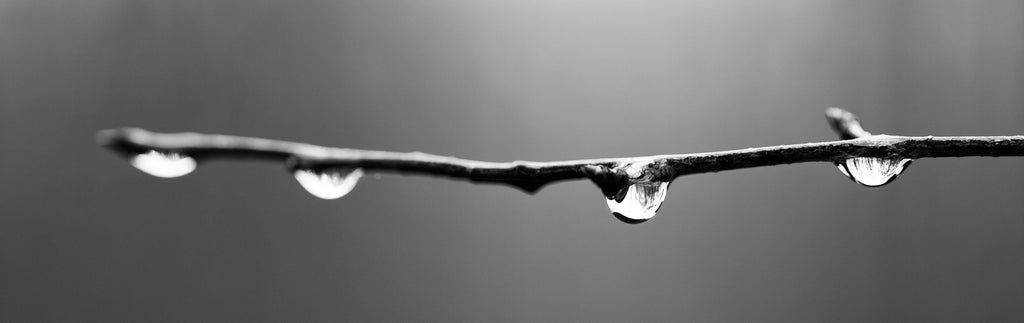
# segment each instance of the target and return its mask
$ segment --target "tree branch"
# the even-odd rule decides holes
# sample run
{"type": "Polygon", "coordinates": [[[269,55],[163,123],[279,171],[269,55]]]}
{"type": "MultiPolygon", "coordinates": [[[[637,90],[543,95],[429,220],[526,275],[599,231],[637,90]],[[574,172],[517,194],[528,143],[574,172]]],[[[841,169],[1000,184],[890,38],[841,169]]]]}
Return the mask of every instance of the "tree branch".
{"type": "Polygon", "coordinates": [[[826,108],[826,118],[833,131],[843,140],[853,139],[870,136],[871,134],[863,129],[860,124],[857,117],[853,114],[845,110],[835,107],[826,108]]]}
{"type": "Polygon", "coordinates": [[[655,181],[669,182],[677,176],[756,167],[808,162],[836,162],[854,157],[923,158],[976,156],[1024,156],[1024,136],[916,137],[873,135],[863,130],[853,114],[838,108],[830,108],[825,112],[829,123],[840,138],[849,140],[786,145],[714,152],[619,158],[609,158],[545,162],[516,161],[512,162],[486,162],[415,152],[406,153],[324,147],[301,143],[246,137],[190,133],[158,133],[136,128],[102,130],[97,135],[98,143],[124,156],[132,156],[150,151],[172,152],[190,156],[201,162],[212,159],[227,158],[256,159],[283,162],[290,169],[362,168],[368,171],[434,175],[483,183],[508,184],[531,194],[553,182],[588,178],[595,182],[606,196],[611,197],[632,183],[655,181]]]}

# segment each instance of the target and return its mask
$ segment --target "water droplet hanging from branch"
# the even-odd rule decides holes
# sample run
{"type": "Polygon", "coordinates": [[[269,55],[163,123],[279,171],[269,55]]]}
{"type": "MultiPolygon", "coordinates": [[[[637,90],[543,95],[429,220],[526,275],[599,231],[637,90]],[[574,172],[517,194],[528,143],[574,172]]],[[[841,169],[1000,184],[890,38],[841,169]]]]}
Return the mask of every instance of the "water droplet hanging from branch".
{"type": "Polygon", "coordinates": [[[654,217],[666,198],[669,183],[665,182],[648,182],[633,184],[624,189],[617,197],[608,198],[607,201],[608,206],[614,216],[625,223],[636,224],[644,222],[654,217]]]}
{"type": "Polygon", "coordinates": [[[857,157],[844,160],[837,163],[837,166],[841,173],[859,184],[870,187],[878,187],[889,183],[905,170],[912,160],[910,159],[875,158],[863,157],[857,157]]]}
{"type": "Polygon", "coordinates": [[[314,196],[323,199],[337,199],[346,195],[354,189],[358,181],[363,175],[363,171],[358,168],[352,170],[338,169],[318,171],[307,169],[299,169],[294,171],[294,176],[301,186],[314,196]]]}
{"type": "Polygon", "coordinates": [[[146,173],[156,177],[169,178],[181,177],[190,173],[196,169],[197,163],[193,158],[176,153],[167,153],[153,150],[133,156],[130,160],[130,164],[136,168],[146,173]]]}
{"type": "Polygon", "coordinates": [[[835,132],[844,140],[703,153],[543,162],[485,162],[416,152],[410,153],[333,148],[293,142],[247,137],[190,133],[157,133],[135,128],[101,130],[96,137],[100,144],[129,159],[131,165],[153,176],[172,178],[189,174],[204,160],[222,158],[260,159],[284,163],[304,188],[317,197],[328,199],[340,198],[352,190],[363,172],[392,172],[429,175],[482,183],[506,184],[532,194],[548,184],[567,180],[590,179],[599,187],[613,214],[625,222],[638,223],[652,218],[665,200],[669,183],[678,176],[775,165],[809,162],[829,162],[837,165],[846,176],[865,186],[880,186],[890,182],[904,170],[911,160],[924,158],[979,156],[1024,156],[1024,136],[914,137],[872,135],[863,129],[853,114],[838,108],[828,108],[826,117],[835,132]]]}

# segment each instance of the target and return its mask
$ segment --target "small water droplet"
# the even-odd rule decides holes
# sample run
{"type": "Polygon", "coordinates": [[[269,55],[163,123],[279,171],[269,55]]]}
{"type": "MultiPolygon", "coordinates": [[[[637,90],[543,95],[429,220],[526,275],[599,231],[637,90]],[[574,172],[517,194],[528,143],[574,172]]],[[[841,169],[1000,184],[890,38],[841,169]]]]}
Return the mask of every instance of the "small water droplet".
{"type": "Polygon", "coordinates": [[[134,167],[150,175],[163,178],[173,178],[186,175],[194,171],[197,167],[197,163],[195,159],[186,155],[172,152],[168,153],[151,150],[145,153],[136,155],[130,159],[130,164],[134,167]]]}
{"type": "Polygon", "coordinates": [[[363,174],[362,168],[354,169],[332,169],[321,171],[315,171],[307,169],[299,169],[294,172],[294,176],[304,189],[316,197],[323,199],[337,199],[343,197],[352,191],[363,174]]]}
{"type": "Polygon", "coordinates": [[[668,182],[643,182],[630,185],[624,195],[621,193],[619,198],[608,198],[607,203],[613,215],[621,221],[632,224],[642,223],[654,217],[664,201],[667,195],[668,182]]]}
{"type": "Polygon", "coordinates": [[[894,180],[897,176],[903,172],[912,160],[908,159],[861,157],[857,157],[844,160],[836,164],[843,175],[862,185],[870,187],[876,187],[884,185],[894,180]]]}

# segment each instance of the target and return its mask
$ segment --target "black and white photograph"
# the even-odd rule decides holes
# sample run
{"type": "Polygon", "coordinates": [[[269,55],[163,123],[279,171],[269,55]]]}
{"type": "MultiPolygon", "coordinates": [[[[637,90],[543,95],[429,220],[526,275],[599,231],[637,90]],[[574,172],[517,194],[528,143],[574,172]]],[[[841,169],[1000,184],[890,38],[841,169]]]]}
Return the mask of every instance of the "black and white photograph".
{"type": "Polygon", "coordinates": [[[0,0],[0,322],[1024,322],[1024,0],[895,0],[0,0]]]}

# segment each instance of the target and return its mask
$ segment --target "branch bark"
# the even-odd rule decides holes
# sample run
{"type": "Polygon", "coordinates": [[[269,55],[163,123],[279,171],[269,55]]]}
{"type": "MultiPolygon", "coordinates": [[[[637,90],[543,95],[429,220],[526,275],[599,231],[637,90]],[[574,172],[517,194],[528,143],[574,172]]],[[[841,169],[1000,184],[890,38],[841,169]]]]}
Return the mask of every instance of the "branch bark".
{"type": "Polygon", "coordinates": [[[432,175],[483,183],[491,183],[511,185],[529,193],[534,193],[547,184],[567,180],[590,179],[600,187],[605,196],[611,197],[632,183],[651,181],[670,181],[679,176],[765,166],[809,162],[835,162],[854,157],[925,158],[979,156],[1024,156],[1024,136],[974,136],[948,137],[926,136],[916,137],[873,135],[863,130],[853,114],[838,108],[828,108],[826,117],[835,132],[844,140],[754,148],[714,152],[619,158],[608,158],[544,162],[517,161],[509,162],[487,162],[416,152],[407,153],[325,147],[302,143],[247,137],[192,133],[158,133],[136,128],[105,129],[96,134],[99,144],[127,157],[153,150],[188,155],[199,161],[224,158],[257,159],[282,162],[290,169],[362,168],[368,171],[432,175]]]}

